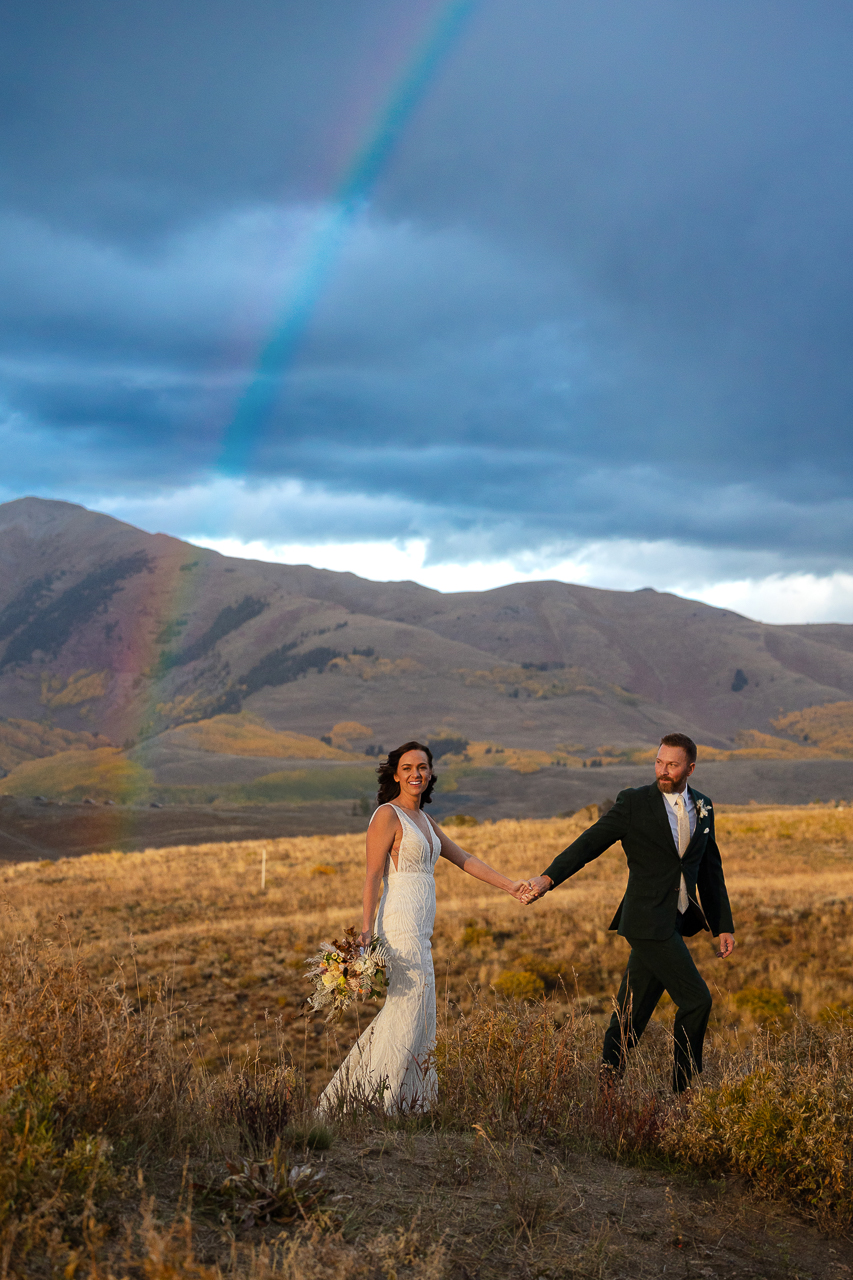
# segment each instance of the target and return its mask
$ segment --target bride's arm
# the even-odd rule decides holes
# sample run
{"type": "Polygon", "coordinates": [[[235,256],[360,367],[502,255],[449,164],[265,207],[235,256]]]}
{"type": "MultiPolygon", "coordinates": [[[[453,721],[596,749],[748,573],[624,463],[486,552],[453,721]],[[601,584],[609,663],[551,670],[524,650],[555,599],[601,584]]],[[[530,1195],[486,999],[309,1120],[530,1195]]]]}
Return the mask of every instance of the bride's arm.
{"type": "Polygon", "coordinates": [[[507,892],[521,901],[525,901],[526,881],[513,881],[475,856],[462,849],[433,820],[426,815],[441,841],[441,856],[470,875],[484,882],[507,892]]]}
{"type": "Polygon", "coordinates": [[[367,831],[366,842],[366,871],[363,894],[363,909],[361,943],[366,946],[372,936],[374,919],[380,894],[387,856],[393,846],[400,824],[392,808],[383,808],[377,812],[367,831]]]}

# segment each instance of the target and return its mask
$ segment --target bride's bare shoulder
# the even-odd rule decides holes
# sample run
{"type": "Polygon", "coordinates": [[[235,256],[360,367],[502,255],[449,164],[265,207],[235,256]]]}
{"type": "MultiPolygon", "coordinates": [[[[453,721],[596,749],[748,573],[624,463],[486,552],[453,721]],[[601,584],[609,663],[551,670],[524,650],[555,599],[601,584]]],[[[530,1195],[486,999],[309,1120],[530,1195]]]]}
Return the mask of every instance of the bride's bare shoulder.
{"type": "Polygon", "coordinates": [[[395,809],[392,804],[386,803],[377,807],[372,816],[369,825],[378,827],[381,829],[385,827],[391,827],[395,825],[399,825],[399,819],[395,809]]]}

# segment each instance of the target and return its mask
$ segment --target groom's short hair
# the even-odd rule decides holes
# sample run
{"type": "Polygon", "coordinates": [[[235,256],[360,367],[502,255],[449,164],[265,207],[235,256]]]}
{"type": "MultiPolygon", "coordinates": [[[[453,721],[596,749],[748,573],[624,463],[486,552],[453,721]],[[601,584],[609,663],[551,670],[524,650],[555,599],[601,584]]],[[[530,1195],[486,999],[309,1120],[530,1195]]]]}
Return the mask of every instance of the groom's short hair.
{"type": "Polygon", "coordinates": [[[660,745],[664,745],[684,749],[689,764],[695,764],[697,757],[697,746],[686,734],[675,732],[663,736],[660,741],[660,745]]]}

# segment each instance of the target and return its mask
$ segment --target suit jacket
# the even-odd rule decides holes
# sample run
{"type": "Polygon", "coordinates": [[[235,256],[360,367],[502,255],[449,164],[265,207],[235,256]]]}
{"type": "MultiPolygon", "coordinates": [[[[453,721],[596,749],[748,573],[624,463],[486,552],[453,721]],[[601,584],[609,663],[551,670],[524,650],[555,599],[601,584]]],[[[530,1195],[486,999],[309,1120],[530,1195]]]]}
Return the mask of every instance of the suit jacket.
{"type": "Polygon", "coordinates": [[[620,840],[628,862],[629,876],[626,892],[609,927],[629,938],[664,940],[677,931],[689,937],[705,928],[715,934],[734,931],[720,854],[714,836],[714,815],[710,800],[694,789],[690,789],[696,808],[696,829],[682,860],[678,854],[666,811],[666,802],[656,784],[620,791],[614,806],[554,859],[545,872],[557,886],[620,840]],[[680,917],[677,908],[681,873],[685,880],[690,901],[687,911],[680,917]]]}

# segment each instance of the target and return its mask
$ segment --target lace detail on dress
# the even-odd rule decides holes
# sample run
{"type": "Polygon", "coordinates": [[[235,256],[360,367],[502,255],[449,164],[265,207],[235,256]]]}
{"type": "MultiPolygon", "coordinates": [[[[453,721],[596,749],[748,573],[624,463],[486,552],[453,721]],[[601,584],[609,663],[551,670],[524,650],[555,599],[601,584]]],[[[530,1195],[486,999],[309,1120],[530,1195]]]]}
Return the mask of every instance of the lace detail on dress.
{"type": "Polygon", "coordinates": [[[440,854],[440,841],[430,825],[429,839],[408,812],[393,804],[402,828],[397,869],[388,854],[376,928],[388,948],[388,993],[383,1008],[363,1034],[321,1096],[317,1107],[321,1113],[329,1111],[349,1094],[355,1099],[381,1094],[386,1110],[427,1110],[436,1097],[437,1081],[431,1058],[435,1043],[436,1007],[431,942],[435,916],[435,891],[434,870],[440,854]]]}
{"type": "MultiPolygon", "coordinates": [[[[433,874],[440,854],[440,842],[430,824],[430,843],[428,844],[426,835],[407,811],[393,804],[388,804],[397,814],[402,826],[402,839],[398,850],[397,867],[395,868],[390,852],[386,864],[386,879],[389,874],[433,874]]],[[[378,808],[371,819],[378,813],[378,808]]]]}

